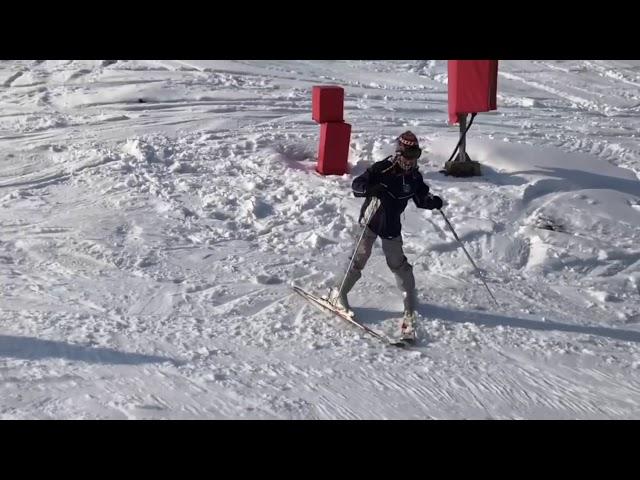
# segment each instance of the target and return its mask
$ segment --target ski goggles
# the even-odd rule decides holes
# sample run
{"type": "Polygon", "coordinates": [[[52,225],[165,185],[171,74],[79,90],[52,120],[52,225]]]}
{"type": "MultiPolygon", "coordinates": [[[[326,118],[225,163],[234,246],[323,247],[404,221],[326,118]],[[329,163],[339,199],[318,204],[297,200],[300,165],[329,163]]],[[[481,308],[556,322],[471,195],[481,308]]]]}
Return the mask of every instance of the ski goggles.
{"type": "Polygon", "coordinates": [[[416,160],[421,156],[422,150],[418,147],[410,147],[412,148],[407,148],[399,151],[398,154],[403,157],[410,160],[416,160]]]}

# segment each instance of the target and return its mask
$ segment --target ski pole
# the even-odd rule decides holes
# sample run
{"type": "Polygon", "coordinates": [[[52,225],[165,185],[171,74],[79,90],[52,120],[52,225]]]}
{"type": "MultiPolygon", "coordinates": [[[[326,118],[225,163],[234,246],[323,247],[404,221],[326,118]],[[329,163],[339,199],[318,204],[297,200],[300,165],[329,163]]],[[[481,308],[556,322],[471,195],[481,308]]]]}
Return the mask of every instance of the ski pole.
{"type": "Polygon", "coordinates": [[[462,243],[448,219],[442,211],[438,209],[439,213],[441,214],[447,225],[453,234],[455,238],[459,243],[467,257],[475,269],[478,275],[497,307],[499,307],[498,303],[482,276],[480,271],[462,243]]]}
{"type": "Polygon", "coordinates": [[[376,197],[374,197],[372,207],[371,205],[369,209],[370,213],[365,220],[363,228],[352,255],[349,265],[347,269],[340,285],[339,292],[341,291],[347,276],[350,270],[365,232],[370,220],[377,210],[379,206],[380,200],[376,197]]]}

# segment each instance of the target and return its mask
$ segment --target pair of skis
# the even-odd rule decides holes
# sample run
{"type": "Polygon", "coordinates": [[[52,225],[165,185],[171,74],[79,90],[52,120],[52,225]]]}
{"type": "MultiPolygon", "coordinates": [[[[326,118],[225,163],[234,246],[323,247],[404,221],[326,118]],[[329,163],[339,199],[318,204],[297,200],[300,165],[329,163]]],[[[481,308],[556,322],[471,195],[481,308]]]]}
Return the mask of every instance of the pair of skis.
{"type": "Polygon", "coordinates": [[[313,294],[306,291],[300,287],[293,285],[293,290],[308,301],[324,310],[334,314],[343,320],[371,335],[387,345],[399,347],[407,347],[415,341],[415,335],[411,335],[405,336],[400,339],[394,339],[383,334],[379,333],[372,329],[361,323],[351,315],[345,311],[338,308],[326,299],[313,294]]]}

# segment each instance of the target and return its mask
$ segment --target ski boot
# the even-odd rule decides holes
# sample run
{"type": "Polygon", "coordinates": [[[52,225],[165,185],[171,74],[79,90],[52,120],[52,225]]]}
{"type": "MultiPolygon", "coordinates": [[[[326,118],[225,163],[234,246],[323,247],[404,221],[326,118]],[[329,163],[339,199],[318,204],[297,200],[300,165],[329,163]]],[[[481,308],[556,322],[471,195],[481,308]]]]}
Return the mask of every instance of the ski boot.
{"type": "Polygon", "coordinates": [[[343,291],[342,292],[335,288],[331,288],[327,297],[327,300],[335,307],[351,316],[355,315],[354,314],[350,307],[347,296],[347,293],[343,291]]]}
{"type": "Polygon", "coordinates": [[[361,276],[361,272],[352,268],[347,273],[344,278],[340,288],[331,288],[326,299],[338,309],[353,317],[354,313],[351,309],[348,300],[347,295],[361,276]]]}
{"type": "Polygon", "coordinates": [[[416,303],[416,292],[414,290],[409,292],[404,292],[404,311],[401,326],[401,340],[408,342],[413,342],[417,339],[416,328],[416,313],[415,309],[416,303]]]}

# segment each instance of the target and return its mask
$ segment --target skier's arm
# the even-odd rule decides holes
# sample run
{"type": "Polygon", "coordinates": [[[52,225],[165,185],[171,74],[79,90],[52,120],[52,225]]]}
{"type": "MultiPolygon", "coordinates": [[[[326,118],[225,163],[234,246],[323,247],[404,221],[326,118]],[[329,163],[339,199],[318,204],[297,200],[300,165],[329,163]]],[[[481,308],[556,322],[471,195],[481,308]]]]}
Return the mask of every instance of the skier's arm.
{"type": "Polygon", "coordinates": [[[373,196],[380,192],[378,191],[385,188],[380,185],[380,181],[379,174],[374,169],[370,167],[362,174],[354,179],[352,183],[352,189],[355,197],[364,197],[373,196]]]}
{"type": "Polygon", "coordinates": [[[437,196],[431,194],[428,186],[424,182],[421,175],[419,174],[419,178],[417,191],[413,198],[414,202],[418,208],[427,209],[431,210],[434,209],[439,209],[443,207],[443,202],[441,198],[437,196]]]}
{"type": "Polygon", "coordinates": [[[352,189],[354,196],[359,197],[366,197],[366,188],[369,182],[370,172],[368,168],[364,173],[354,179],[352,183],[352,189]]]}

